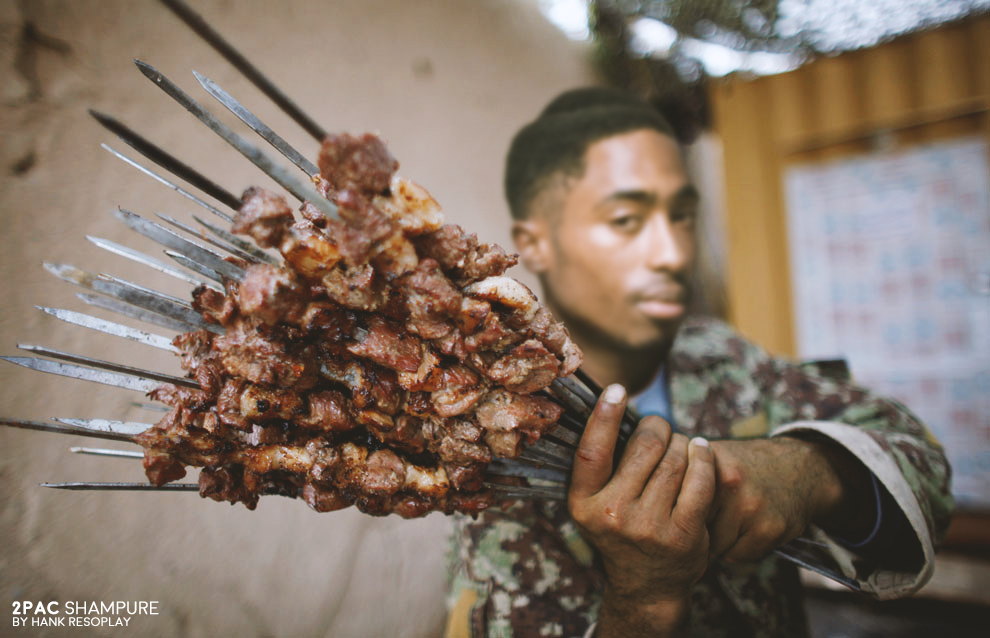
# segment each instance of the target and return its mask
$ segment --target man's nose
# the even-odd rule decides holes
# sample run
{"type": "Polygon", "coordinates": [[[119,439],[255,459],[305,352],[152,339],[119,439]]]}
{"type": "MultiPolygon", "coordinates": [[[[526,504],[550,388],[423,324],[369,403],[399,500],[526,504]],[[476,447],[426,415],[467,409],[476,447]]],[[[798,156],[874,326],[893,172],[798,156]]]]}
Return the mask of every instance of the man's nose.
{"type": "Polygon", "coordinates": [[[649,227],[648,240],[646,247],[647,261],[647,266],[654,270],[681,271],[689,265],[693,251],[693,246],[689,245],[689,238],[683,233],[678,233],[666,214],[657,214],[652,217],[649,227]]]}

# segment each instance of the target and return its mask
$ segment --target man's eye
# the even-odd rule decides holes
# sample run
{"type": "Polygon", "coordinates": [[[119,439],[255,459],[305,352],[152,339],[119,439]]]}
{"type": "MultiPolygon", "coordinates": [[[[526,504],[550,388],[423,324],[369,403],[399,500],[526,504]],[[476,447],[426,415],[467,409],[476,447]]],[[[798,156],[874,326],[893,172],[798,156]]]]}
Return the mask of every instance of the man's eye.
{"type": "Polygon", "coordinates": [[[609,223],[614,229],[626,232],[631,232],[636,230],[642,224],[638,215],[623,215],[612,218],[609,223]]]}
{"type": "Polygon", "coordinates": [[[697,216],[697,210],[692,207],[690,208],[676,209],[671,212],[670,218],[673,223],[683,222],[684,223],[693,223],[697,216]]]}

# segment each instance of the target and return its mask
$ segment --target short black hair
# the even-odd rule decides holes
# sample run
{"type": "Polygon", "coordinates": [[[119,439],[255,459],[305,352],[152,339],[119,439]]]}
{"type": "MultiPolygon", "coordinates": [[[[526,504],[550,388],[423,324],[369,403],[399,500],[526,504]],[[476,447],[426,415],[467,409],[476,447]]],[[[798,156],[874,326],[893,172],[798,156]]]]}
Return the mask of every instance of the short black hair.
{"type": "Polygon", "coordinates": [[[513,139],[507,156],[504,181],[505,194],[513,219],[524,219],[529,216],[531,203],[545,187],[550,179],[558,174],[578,176],[584,171],[584,156],[589,146],[602,139],[641,129],[651,129],[676,139],[673,129],[658,111],[629,93],[615,89],[594,87],[570,90],[556,97],[541,113],[538,118],[519,131],[513,139]]]}

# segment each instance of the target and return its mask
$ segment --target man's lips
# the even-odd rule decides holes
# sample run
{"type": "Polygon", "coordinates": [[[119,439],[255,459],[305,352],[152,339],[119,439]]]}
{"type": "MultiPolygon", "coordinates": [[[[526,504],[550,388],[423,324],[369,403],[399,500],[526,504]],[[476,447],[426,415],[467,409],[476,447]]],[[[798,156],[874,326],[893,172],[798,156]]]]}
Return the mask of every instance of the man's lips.
{"type": "Polygon", "coordinates": [[[645,294],[641,294],[636,297],[635,306],[640,312],[652,318],[661,319],[677,318],[685,313],[687,296],[685,288],[677,286],[645,294]]]}
{"type": "Polygon", "coordinates": [[[643,314],[656,319],[670,319],[679,317],[683,315],[685,311],[685,304],[682,302],[670,302],[650,300],[645,300],[637,303],[636,308],[643,314]]]}

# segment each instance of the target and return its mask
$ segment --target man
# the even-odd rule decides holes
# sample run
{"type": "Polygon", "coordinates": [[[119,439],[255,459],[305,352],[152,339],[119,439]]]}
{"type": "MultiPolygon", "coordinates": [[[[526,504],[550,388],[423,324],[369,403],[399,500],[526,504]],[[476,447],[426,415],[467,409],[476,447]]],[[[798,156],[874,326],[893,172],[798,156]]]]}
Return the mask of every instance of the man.
{"type": "Polygon", "coordinates": [[[912,593],[930,577],[935,543],[945,530],[952,506],[948,466],[939,446],[905,408],[851,385],[772,358],[716,321],[686,317],[698,195],[690,183],[670,127],[656,112],[622,92],[586,88],[561,95],[515,137],[507,160],[506,193],[514,219],[514,239],[524,265],[540,277],[545,302],[585,352],[584,370],[607,388],[588,424],[575,457],[568,504],[525,502],[459,521],[454,537],[450,635],[531,636],[799,636],[807,634],[796,568],[770,553],[803,533],[814,537],[863,589],[882,599],[912,593]],[[611,461],[627,388],[644,417],[615,467],[611,461]]]}

